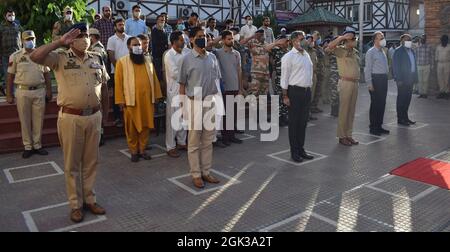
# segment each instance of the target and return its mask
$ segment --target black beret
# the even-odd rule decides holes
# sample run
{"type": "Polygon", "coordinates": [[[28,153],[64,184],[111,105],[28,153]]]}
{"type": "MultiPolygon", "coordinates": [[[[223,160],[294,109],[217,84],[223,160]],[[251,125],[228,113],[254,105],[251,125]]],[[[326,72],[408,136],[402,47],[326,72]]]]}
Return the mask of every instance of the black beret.
{"type": "Polygon", "coordinates": [[[88,27],[86,23],[77,23],[73,25],[72,26],[69,30],[75,29],[79,29],[82,32],[86,32],[88,31],[88,27]]]}

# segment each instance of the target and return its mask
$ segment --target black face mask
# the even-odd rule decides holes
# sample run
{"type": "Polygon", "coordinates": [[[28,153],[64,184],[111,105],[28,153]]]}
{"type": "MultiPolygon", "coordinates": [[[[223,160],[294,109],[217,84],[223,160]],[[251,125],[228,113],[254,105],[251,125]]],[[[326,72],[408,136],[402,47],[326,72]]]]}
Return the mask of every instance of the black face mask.
{"type": "Polygon", "coordinates": [[[145,56],[142,54],[133,54],[131,51],[130,53],[130,58],[133,63],[139,65],[141,65],[145,63],[145,56]]]}
{"type": "Polygon", "coordinates": [[[195,45],[200,48],[203,49],[206,47],[206,38],[199,38],[195,40],[195,45]]]}

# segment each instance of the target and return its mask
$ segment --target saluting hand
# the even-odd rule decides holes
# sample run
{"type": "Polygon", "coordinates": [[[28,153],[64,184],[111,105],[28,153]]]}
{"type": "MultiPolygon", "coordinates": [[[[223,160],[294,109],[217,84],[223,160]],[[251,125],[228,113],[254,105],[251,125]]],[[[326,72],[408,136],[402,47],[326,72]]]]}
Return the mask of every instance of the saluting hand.
{"type": "Polygon", "coordinates": [[[66,46],[71,44],[77,37],[81,32],[79,29],[71,29],[71,30],[63,35],[59,40],[62,45],[66,46]]]}

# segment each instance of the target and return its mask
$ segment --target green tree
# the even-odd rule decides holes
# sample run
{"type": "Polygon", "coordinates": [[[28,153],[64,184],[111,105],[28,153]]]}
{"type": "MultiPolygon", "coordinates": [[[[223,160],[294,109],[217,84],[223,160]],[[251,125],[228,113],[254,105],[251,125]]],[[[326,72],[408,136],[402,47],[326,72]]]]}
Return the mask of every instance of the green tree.
{"type": "Polygon", "coordinates": [[[83,21],[88,23],[92,23],[95,12],[94,10],[86,11],[87,0],[60,0],[56,1],[52,0],[23,0],[19,1],[13,0],[2,0],[6,3],[0,5],[0,12],[4,18],[5,9],[11,8],[15,11],[16,17],[19,20],[22,27],[27,30],[33,30],[37,37],[37,44],[47,43],[51,41],[51,35],[54,23],[62,18],[62,12],[65,6],[69,6],[73,8],[74,14],[73,12],[74,21],[77,22],[83,21]]]}

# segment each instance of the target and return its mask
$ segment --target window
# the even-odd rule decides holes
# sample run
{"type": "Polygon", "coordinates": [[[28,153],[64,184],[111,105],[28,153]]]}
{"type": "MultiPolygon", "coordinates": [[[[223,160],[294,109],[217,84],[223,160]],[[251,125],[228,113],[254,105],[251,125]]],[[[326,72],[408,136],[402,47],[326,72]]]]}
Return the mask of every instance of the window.
{"type": "Polygon", "coordinates": [[[275,9],[278,11],[289,11],[290,9],[290,0],[276,0],[275,3],[275,9]]]}
{"type": "Polygon", "coordinates": [[[216,5],[220,5],[220,0],[201,0],[201,4],[216,5]]]}
{"type": "Polygon", "coordinates": [[[402,4],[396,4],[395,7],[395,17],[396,15],[395,20],[398,21],[403,21],[404,17],[403,6],[402,4]]]}
{"type": "Polygon", "coordinates": [[[372,4],[370,3],[364,5],[364,22],[371,22],[372,20],[372,4]]]}
{"type": "Polygon", "coordinates": [[[359,6],[355,5],[356,6],[348,6],[347,9],[347,19],[348,19],[354,22],[358,22],[359,20],[359,6]]]}
{"type": "Polygon", "coordinates": [[[255,7],[260,8],[261,6],[261,0],[255,0],[254,3],[255,7]]]}

